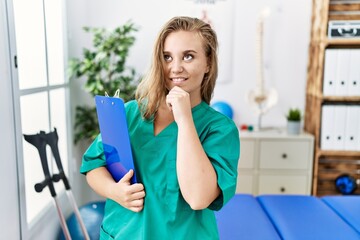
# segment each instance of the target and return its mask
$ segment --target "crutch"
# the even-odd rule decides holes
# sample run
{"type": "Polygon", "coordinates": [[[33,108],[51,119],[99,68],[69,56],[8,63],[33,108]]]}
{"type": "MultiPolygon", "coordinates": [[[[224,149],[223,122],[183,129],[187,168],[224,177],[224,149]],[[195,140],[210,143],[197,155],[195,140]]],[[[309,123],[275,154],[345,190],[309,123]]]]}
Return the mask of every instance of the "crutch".
{"type": "Polygon", "coordinates": [[[46,142],[50,147],[52,151],[55,161],[59,171],[59,174],[54,174],[52,179],[55,181],[59,181],[62,180],[64,184],[68,198],[71,203],[75,213],[77,219],[79,224],[80,224],[81,230],[86,240],[89,240],[90,238],[88,234],[87,230],[82,219],[72,192],[71,189],[70,185],[63,169],[63,168],[58,148],[58,139],[57,129],[55,128],[54,127],[54,131],[46,134],[42,131],[41,130],[40,135],[46,142]]]}
{"type": "Polygon", "coordinates": [[[38,192],[42,192],[43,189],[48,186],[52,197],[54,200],[57,211],[59,216],[62,229],[67,240],[71,240],[71,238],[64,216],[60,209],[60,205],[58,201],[55,189],[53,184],[53,180],[50,174],[48,166],[46,151],[46,143],[44,139],[40,137],[40,134],[30,135],[25,135],[24,133],[24,139],[28,142],[30,143],[37,148],[39,153],[42,166],[44,175],[45,175],[45,180],[39,183],[35,184],[35,191],[38,192]]]}
{"type": "Polygon", "coordinates": [[[43,183],[50,178],[52,187],[54,194],[53,198],[54,198],[59,216],[64,235],[67,240],[72,240],[69,232],[67,226],[64,216],[60,210],[59,205],[56,198],[56,193],[52,181],[57,182],[63,180],[64,185],[70,202],[71,202],[73,208],[77,219],[79,223],[85,239],[89,240],[90,238],[87,231],[82,219],[75,200],[72,193],[68,180],[63,169],[58,148],[58,137],[56,127],[53,132],[45,133],[44,131],[40,131],[40,133],[35,135],[24,135],[26,141],[33,144],[33,145],[38,148],[42,164],[43,169],[45,176],[49,176],[43,182],[35,185],[35,190],[40,193],[47,185],[43,183]],[[49,145],[52,151],[59,173],[54,175],[51,178],[47,162],[46,149],[46,145],[49,145]],[[35,144],[32,142],[38,142],[41,144],[35,144]]]}

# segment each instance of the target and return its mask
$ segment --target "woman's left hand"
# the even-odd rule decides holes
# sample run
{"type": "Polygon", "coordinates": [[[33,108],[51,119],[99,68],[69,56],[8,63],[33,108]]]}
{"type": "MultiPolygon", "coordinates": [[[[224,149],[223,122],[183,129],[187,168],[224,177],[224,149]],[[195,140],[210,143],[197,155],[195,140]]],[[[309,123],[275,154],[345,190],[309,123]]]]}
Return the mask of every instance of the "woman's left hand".
{"type": "Polygon", "coordinates": [[[173,113],[174,119],[178,124],[182,121],[190,118],[191,120],[191,109],[190,94],[181,88],[177,86],[176,86],[171,89],[166,97],[166,103],[169,108],[173,113]]]}

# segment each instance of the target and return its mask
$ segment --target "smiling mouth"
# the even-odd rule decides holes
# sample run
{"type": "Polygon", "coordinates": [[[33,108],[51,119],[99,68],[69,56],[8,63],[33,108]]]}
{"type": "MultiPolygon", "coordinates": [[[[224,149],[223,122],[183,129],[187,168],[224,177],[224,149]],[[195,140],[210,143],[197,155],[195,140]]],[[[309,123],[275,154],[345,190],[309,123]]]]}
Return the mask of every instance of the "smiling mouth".
{"type": "Polygon", "coordinates": [[[179,83],[183,82],[187,80],[187,78],[177,77],[179,78],[170,78],[171,81],[175,83],[179,83]]]}

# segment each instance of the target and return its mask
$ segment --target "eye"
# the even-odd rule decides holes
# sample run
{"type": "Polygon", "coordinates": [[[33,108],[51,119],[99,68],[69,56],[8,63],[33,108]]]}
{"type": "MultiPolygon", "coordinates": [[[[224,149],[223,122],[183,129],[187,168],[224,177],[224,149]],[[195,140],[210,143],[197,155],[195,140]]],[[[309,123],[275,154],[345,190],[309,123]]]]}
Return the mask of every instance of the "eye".
{"type": "Polygon", "coordinates": [[[172,59],[173,58],[169,55],[164,54],[164,57],[163,55],[165,62],[170,62],[172,59]]]}
{"type": "Polygon", "coordinates": [[[193,59],[193,55],[191,54],[186,54],[184,57],[185,62],[186,61],[189,61],[193,59]]]}

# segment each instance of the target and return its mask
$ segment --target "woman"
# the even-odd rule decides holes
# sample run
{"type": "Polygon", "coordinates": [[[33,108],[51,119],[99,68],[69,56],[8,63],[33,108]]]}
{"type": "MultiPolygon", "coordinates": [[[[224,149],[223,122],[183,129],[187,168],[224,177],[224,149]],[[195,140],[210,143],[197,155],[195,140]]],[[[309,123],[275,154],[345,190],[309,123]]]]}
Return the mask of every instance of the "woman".
{"type": "Polygon", "coordinates": [[[85,174],[89,184],[94,191],[107,198],[100,239],[219,239],[213,210],[218,210],[235,194],[238,160],[240,147],[238,129],[232,120],[209,107],[217,76],[217,40],[216,35],[209,25],[198,19],[187,17],[175,17],[167,22],[160,32],[155,45],[150,70],[138,87],[135,100],[126,104],[127,119],[138,183],[130,184],[130,180],[134,173],[131,169],[117,184],[106,169],[100,134],[85,153],[80,171],[85,174]]]}

